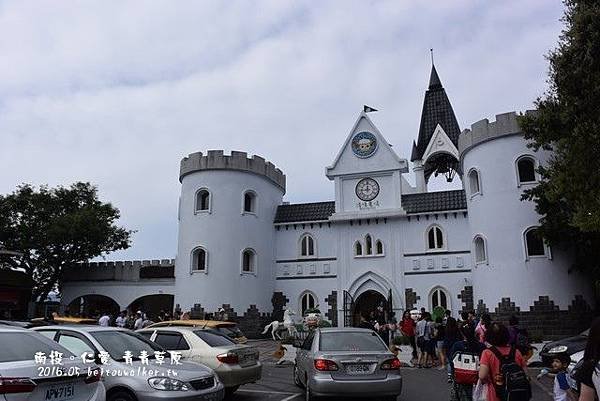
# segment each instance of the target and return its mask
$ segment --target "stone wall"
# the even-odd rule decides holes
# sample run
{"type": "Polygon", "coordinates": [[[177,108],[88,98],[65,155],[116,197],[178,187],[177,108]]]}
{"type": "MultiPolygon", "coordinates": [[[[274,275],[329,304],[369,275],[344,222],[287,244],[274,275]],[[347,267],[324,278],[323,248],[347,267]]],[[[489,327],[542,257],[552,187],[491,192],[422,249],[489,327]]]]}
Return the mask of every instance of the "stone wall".
{"type": "Polygon", "coordinates": [[[539,296],[538,300],[530,307],[528,311],[523,311],[512,302],[510,298],[503,298],[493,310],[490,310],[480,299],[477,306],[477,314],[490,313],[493,320],[500,321],[507,325],[511,316],[515,316],[519,319],[520,327],[527,329],[531,338],[535,340],[541,339],[546,340],[550,340],[557,339],[578,334],[584,330],[589,328],[594,315],[592,309],[582,296],[577,295],[567,310],[560,310],[548,296],[539,296]]]}

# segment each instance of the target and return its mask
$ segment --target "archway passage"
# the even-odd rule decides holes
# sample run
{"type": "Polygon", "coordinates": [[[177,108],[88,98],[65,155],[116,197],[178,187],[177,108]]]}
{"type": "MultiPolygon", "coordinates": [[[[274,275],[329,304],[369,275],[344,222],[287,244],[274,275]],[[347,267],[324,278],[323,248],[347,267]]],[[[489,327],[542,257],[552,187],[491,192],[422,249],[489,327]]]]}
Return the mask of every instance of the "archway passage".
{"type": "Polygon", "coordinates": [[[174,306],[174,295],[168,294],[154,294],[140,297],[133,301],[127,308],[130,313],[134,313],[139,310],[145,313],[150,320],[156,321],[159,314],[167,312],[172,315],[174,306]]]}
{"type": "Polygon", "coordinates": [[[354,301],[353,316],[352,322],[354,327],[360,325],[360,317],[363,316],[367,321],[376,320],[380,322],[387,322],[388,318],[387,301],[384,295],[383,295],[377,291],[372,290],[368,290],[359,295],[359,297],[354,301]]]}
{"type": "Polygon", "coordinates": [[[100,317],[104,313],[109,313],[114,317],[119,313],[120,309],[118,303],[108,296],[93,294],[86,295],[75,298],[67,307],[66,313],[70,316],[76,316],[94,318],[100,317]]]}

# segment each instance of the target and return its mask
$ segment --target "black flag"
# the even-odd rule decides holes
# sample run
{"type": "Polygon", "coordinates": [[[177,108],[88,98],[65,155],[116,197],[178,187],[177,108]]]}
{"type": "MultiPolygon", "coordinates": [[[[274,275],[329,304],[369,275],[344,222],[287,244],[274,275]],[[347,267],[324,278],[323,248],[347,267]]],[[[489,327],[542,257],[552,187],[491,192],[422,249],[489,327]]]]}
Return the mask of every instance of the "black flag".
{"type": "Polygon", "coordinates": [[[365,113],[374,112],[378,111],[378,110],[367,105],[365,105],[364,104],[363,109],[365,113]]]}

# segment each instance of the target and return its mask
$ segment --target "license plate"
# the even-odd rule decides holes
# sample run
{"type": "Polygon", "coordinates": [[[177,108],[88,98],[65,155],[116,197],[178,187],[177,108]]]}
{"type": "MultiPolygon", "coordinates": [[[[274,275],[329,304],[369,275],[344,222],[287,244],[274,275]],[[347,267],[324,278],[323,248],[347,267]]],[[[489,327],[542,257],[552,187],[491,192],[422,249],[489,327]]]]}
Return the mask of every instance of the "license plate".
{"type": "Polygon", "coordinates": [[[349,374],[359,375],[362,374],[369,374],[371,369],[370,370],[370,365],[366,364],[350,364],[346,366],[346,372],[349,374]]]}
{"type": "Polygon", "coordinates": [[[64,401],[73,399],[75,395],[74,392],[74,384],[66,384],[57,386],[53,386],[46,390],[46,395],[45,400],[52,401],[64,401]]]}

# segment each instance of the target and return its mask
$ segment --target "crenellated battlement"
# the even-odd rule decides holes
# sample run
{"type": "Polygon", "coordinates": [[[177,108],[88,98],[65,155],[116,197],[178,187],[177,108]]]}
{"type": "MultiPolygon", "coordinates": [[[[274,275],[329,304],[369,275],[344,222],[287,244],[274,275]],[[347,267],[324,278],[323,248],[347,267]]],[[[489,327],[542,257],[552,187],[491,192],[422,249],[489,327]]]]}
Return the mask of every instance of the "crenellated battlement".
{"type": "Polygon", "coordinates": [[[163,259],[161,260],[142,260],[120,261],[93,262],[81,263],[65,268],[65,281],[138,281],[141,279],[147,279],[174,278],[174,273],[175,259],[163,259]]]}
{"type": "MultiPolygon", "coordinates": [[[[496,121],[491,122],[487,119],[483,119],[472,124],[470,129],[463,130],[459,137],[458,144],[458,149],[462,159],[464,153],[481,143],[504,136],[523,134],[519,126],[516,111],[496,115],[496,121]]],[[[526,114],[533,113],[533,111],[526,111],[526,114]]]]}
{"type": "Polygon", "coordinates": [[[230,155],[224,155],[223,150],[209,150],[205,156],[200,152],[193,153],[181,160],[179,182],[187,175],[198,171],[211,170],[232,170],[248,172],[264,176],[278,186],[285,192],[286,182],[286,178],[282,171],[270,162],[259,156],[255,155],[249,158],[247,152],[232,151],[230,155]]]}

